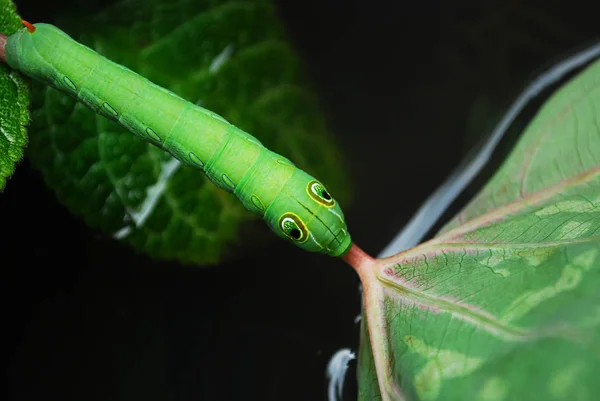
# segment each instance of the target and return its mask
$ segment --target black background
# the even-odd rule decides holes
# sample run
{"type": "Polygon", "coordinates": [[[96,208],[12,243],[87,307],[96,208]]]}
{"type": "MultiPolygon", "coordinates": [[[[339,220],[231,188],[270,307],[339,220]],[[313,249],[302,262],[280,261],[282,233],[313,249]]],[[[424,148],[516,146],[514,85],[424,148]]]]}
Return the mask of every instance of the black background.
{"type": "MultiPolygon", "coordinates": [[[[2,217],[2,330],[8,337],[1,348],[10,382],[8,400],[15,401],[49,399],[76,400],[326,400],[325,368],[330,356],[341,347],[357,351],[359,325],[353,322],[360,309],[359,281],[355,273],[341,261],[308,253],[277,240],[261,252],[210,269],[154,261],[92,229],[65,210],[25,159],[0,197],[2,217]]],[[[542,66],[599,37],[598,12],[583,1],[388,1],[280,0],[277,4],[291,36],[313,78],[334,131],[347,157],[354,194],[352,205],[345,211],[353,241],[375,256],[403,226],[426,196],[438,186],[477,140],[485,136],[522,87],[542,66]]],[[[18,0],[20,16],[33,22],[50,21],[64,10],[93,13],[104,3],[69,0],[18,0]]],[[[447,213],[446,220],[459,210],[480,188],[513,145],[520,129],[537,107],[534,103],[502,142],[492,161],[447,213]]],[[[352,361],[343,399],[356,399],[356,361],[352,361]]]]}

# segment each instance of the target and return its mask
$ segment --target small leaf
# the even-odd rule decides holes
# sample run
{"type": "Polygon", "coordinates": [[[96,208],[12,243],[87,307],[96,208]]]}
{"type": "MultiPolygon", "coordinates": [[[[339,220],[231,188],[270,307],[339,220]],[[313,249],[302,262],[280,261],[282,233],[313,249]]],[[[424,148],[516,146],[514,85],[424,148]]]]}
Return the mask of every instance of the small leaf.
{"type": "MultiPolygon", "coordinates": [[[[27,126],[29,122],[29,87],[26,81],[20,73],[14,71],[4,63],[0,67],[0,97],[2,101],[0,105],[0,192],[4,189],[7,179],[11,177],[15,170],[16,164],[23,158],[23,151],[27,143],[27,126]]],[[[15,5],[9,0],[0,0],[0,31],[8,36],[22,27],[21,20],[16,13],[15,5]]]]}
{"type": "Polygon", "coordinates": [[[516,147],[496,174],[476,198],[432,240],[393,257],[366,262],[360,270],[365,296],[364,321],[368,322],[369,331],[362,334],[360,354],[360,399],[407,400],[595,400],[600,389],[596,374],[600,367],[600,199],[600,126],[597,106],[600,102],[600,61],[566,84],[550,98],[527,127],[516,147]]]}
{"type": "MultiPolygon", "coordinates": [[[[214,111],[256,137],[273,151],[283,154],[302,168],[322,179],[341,200],[347,197],[345,174],[335,145],[327,128],[317,100],[304,76],[298,57],[287,41],[270,2],[154,0],[141,2],[122,2],[90,23],[79,21],[59,26],[100,53],[195,103],[214,111]]],[[[212,184],[201,171],[181,164],[165,152],[145,143],[116,124],[99,116],[55,90],[37,85],[34,113],[35,135],[31,144],[31,159],[62,202],[89,224],[131,244],[154,257],[198,264],[217,263],[241,246],[240,235],[243,225],[256,219],[235,197],[212,184]]],[[[255,245],[263,237],[245,235],[244,242],[255,245]]],[[[258,225],[267,240],[275,238],[264,225],[258,225]]]]}

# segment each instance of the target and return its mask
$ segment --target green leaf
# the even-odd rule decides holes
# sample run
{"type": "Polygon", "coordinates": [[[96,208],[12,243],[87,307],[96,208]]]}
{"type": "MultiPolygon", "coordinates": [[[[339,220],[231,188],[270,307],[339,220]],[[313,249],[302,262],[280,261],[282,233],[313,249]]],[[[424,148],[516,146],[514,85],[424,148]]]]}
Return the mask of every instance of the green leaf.
{"type": "MultiPolygon", "coordinates": [[[[21,74],[12,70],[5,63],[0,63],[0,97],[3,101],[0,105],[0,192],[4,189],[8,178],[14,173],[16,165],[23,157],[23,151],[27,144],[27,126],[29,122],[29,86],[21,74]]],[[[15,6],[10,0],[0,0],[0,32],[10,35],[22,27],[21,20],[17,14],[15,6]]]]}
{"type": "MultiPolygon", "coordinates": [[[[304,74],[299,58],[285,37],[283,29],[270,1],[154,1],[123,2],[108,10],[92,21],[76,20],[58,24],[62,29],[115,62],[122,64],[191,101],[216,112],[259,139],[269,148],[288,157],[302,168],[323,180],[341,200],[348,196],[345,172],[317,100],[304,74]]],[[[55,90],[37,85],[33,114],[35,138],[31,138],[31,159],[61,200],[75,213],[83,217],[88,224],[129,243],[154,257],[198,264],[216,263],[240,250],[242,243],[253,245],[276,238],[262,223],[247,226],[257,218],[244,209],[236,197],[216,187],[199,170],[179,164],[170,155],[147,144],[114,123],[99,116],[55,90]],[[253,230],[260,230],[261,236],[247,234],[253,230]]]]}
{"type": "Polygon", "coordinates": [[[600,389],[597,373],[600,369],[600,167],[600,62],[596,62],[566,84],[549,99],[528,126],[509,157],[477,197],[431,241],[392,257],[380,260],[364,260],[358,269],[365,293],[365,318],[369,331],[362,334],[360,354],[360,399],[407,400],[596,400],[600,389]]]}

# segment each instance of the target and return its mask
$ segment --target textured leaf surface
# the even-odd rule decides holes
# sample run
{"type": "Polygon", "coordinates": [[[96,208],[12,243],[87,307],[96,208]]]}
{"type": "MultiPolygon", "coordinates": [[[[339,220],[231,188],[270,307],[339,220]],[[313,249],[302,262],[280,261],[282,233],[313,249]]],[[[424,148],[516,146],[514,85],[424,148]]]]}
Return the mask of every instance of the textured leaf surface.
{"type": "MultiPolygon", "coordinates": [[[[0,191],[4,189],[7,180],[14,172],[16,164],[22,159],[24,149],[27,143],[27,126],[29,122],[29,86],[23,77],[1,62],[0,69],[0,106],[0,191]]],[[[0,0],[0,32],[10,35],[22,27],[14,5],[11,0],[0,0]]]]}
{"type": "MultiPolygon", "coordinates": [[[[105,12],[92,22],[75,21],[59,25],[72,35],[105,56],[128,67],[189,100],[220,114],[236,125],[260,139],[267,147],[288,157],[298,165],[323,180],[338,197],[343,199],[347,194],[343,169],[316,99],[304,77],[299,59],[287,41],[271,3],[267,1],[154,1],[124,2],[105,12]]],[[[256,218],[245,210],[234,196],[214,186],[200,171],[180,164],[169,155],[143,142],[114,123],[98,116],[56,90],[37,87],[34,111],[35,136],[30,143],[32,160],[62,201],[89,224],[130,243],[153,256],[193,263],[214,263],[231,254],[231,248],[238,242],[241,225],[256,218]]],[[[275,237],[265,228],[259,225],[268,240],[275,237]]]]}
{"type": "Polygon", "coordinates": [[[360,399],[454,400],[596,400],[600,389],[597,373],[600,368],[600,173],[600,63],[596,63],[563,86],[542,108],[526,129],[518,144],[497,173],[475,199],[431,241],[390,258],[364,262],[359,269],[365,292],[365,312],[369,330],[362,335],[360,358],[360,399]]]}

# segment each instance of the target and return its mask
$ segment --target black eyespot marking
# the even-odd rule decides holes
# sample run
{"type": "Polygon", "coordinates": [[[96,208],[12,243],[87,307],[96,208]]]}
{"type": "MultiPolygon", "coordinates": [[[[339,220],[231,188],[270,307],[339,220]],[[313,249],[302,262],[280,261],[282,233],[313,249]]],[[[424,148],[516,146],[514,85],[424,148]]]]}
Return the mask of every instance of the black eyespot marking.
{"type": "Polygon", "coordinates": [[[335,202],[331,196],[325,188],[320,182],[312,180],[314,181],[309,182],[306,189],[309,196],[317,202],[327,207],[333,207],[335,204],[335,202]]]}
{"type": "Polygon", "coordinates": [[[300,230],[296,228],[293,228],[290,232],[289,234],[295,239],[297,240],[300,239],[301,235],[302,235],[300,230]]]}

